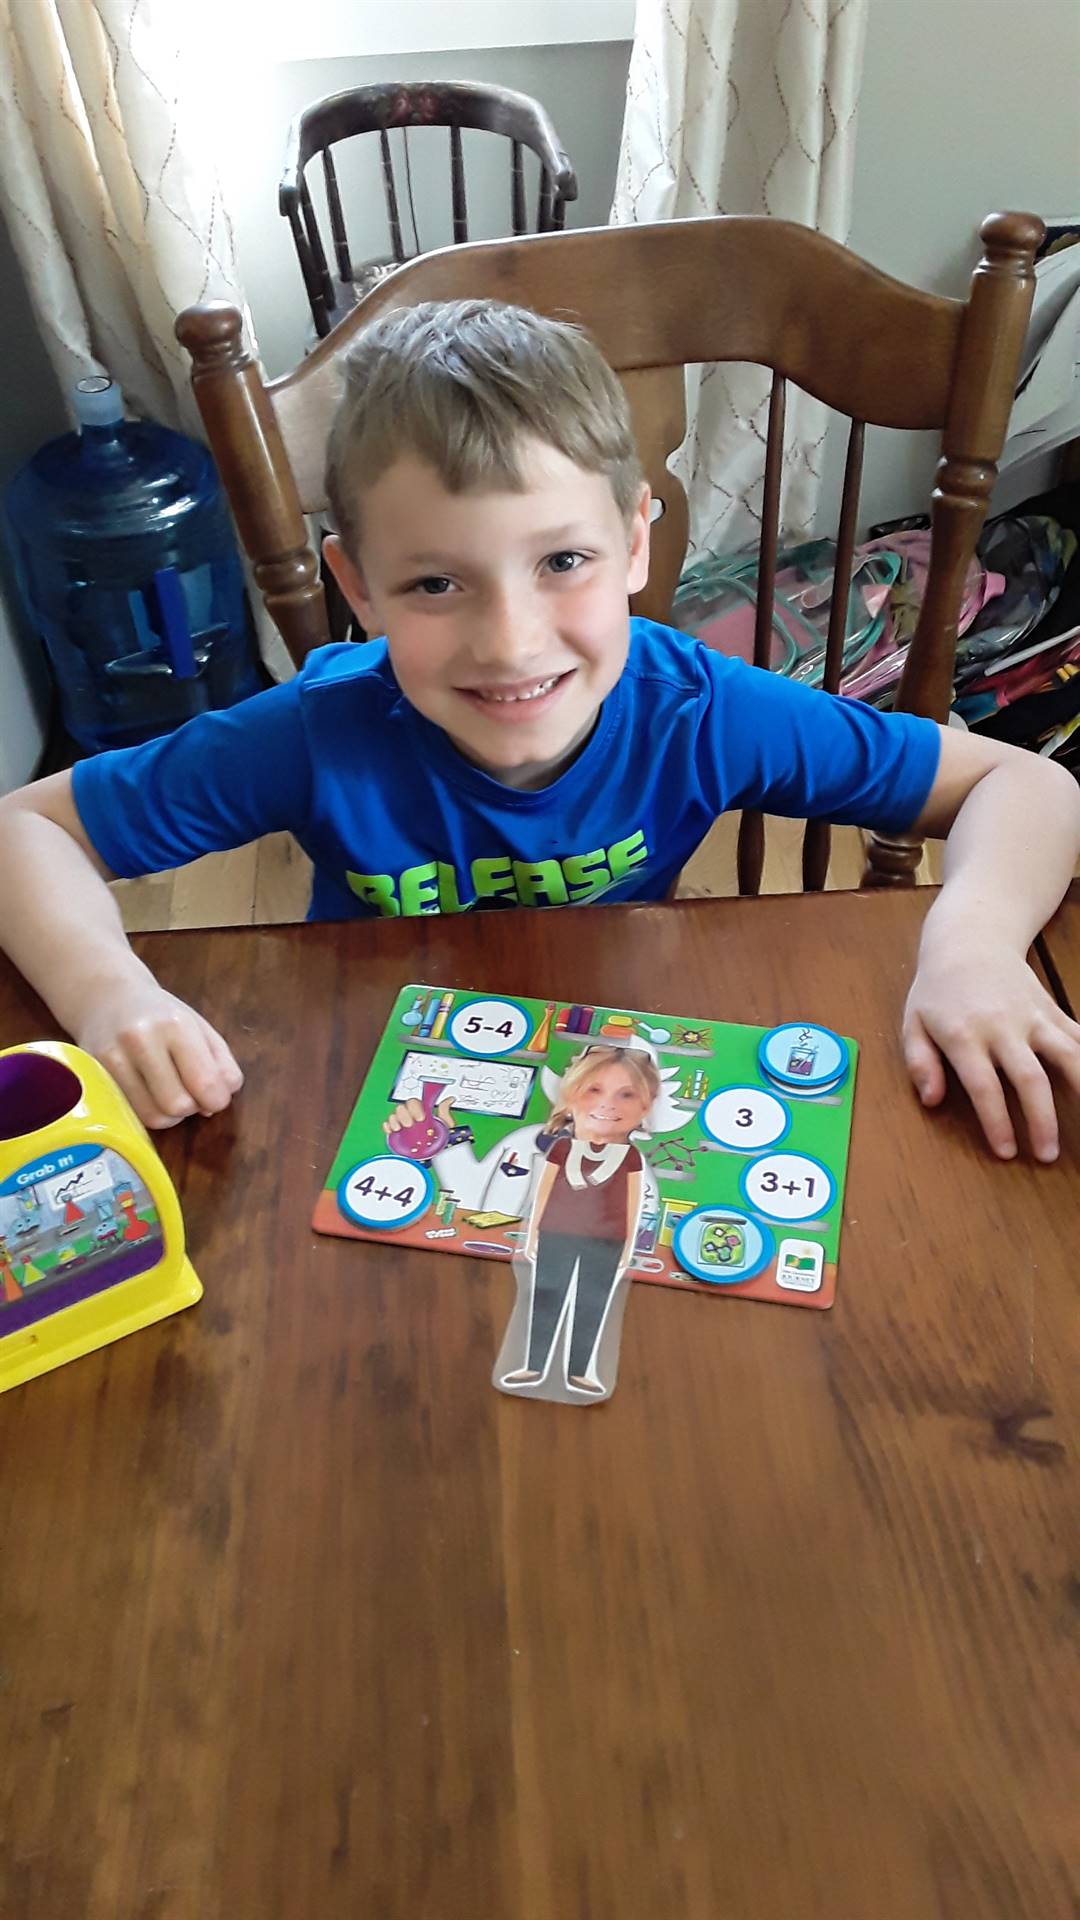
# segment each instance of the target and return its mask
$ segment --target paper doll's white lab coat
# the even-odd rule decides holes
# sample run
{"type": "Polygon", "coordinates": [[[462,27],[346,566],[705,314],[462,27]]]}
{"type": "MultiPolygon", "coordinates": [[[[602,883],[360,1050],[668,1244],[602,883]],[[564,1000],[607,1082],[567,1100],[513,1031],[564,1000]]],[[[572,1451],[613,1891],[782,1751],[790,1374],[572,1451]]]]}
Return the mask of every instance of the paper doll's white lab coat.
{"type": "MultiPolygon", "coordinates": [[[[536,1145],[544,1126],[533,1123],[514,1130],[481,1158],[467,1142],[442,1149],[431,1161],[442,1189],[453,1192],[461,1209],[468,1212],[493,1212],[519,1219],[528,1213],[547,1154],[536,1145]]],[[[672,1100],[678,1069],[661,1069],[662,1089],[634,1139],[640,1142],[644,1135],[673,1131],[685,1124],[689,1112],[675,1107],[672,1100]]],[[[659,1193],[650,1168],[644,1161],[642,1213],[654,1211],[659,1207],[659,1193]]],[[[543,1089],[553,1108],[557,1102],[561,1079],[543,1067],[541,1075],[543,1089]]]]}

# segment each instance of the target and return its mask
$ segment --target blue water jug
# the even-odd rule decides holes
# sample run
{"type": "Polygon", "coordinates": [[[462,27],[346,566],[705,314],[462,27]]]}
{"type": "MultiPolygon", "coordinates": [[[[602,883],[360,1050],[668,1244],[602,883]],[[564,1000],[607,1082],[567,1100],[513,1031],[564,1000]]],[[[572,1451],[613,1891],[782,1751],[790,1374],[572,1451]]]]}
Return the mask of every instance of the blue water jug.
{"type": "Polygon", "coordinates": [[[92,751],[133,744],[166,733],[201,711],[229,706],[258,690],[260,683],[256,646],[233,532],[211,457],[202,445],[151,422],[125,422],[120,387],[105,378],[79,381],[74,394],[80,430],[46,443],[15,476],[5,497],[17,578],[29,618],[46,645],[56,676],[64,725],[81,748],[92,751]]]}

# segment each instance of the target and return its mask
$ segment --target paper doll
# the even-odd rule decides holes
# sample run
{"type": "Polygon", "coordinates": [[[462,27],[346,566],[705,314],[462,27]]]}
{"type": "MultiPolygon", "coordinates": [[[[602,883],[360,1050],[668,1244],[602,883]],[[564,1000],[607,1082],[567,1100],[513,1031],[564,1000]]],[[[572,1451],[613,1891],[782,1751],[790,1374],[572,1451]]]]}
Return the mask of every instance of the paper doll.
{"type": "Polygon", "coordinates": [[[644,1194],[644,1161],[631,1136],[642,1128],[661,1091],[661,1076],[651,1055],[645,1048],[598,1046],[579,1054],[563,1075],[556,1104],[545,1131],[550,1141],[529,1218],[523,1255],[514,1263],[519,1275],[519,1300],[495,1371],[496,1384],[511,1392],[550,1386],[549,1398],[606,1398],[613,1389],[618,1333],[613,1312],[632,1253],[644,1194]],[[566,1364],[547,1378],[561,1345],[565,1347],[566,1364]],[[508,1368],[508,1355],[520,1362],[508,1368]]]}

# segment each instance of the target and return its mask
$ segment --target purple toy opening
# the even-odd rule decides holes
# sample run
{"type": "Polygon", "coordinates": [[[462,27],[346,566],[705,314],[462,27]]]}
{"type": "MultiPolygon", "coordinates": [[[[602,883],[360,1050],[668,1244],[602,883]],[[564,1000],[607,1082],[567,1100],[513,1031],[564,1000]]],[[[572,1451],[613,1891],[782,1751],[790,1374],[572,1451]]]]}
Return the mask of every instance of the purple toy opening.
{"type": "Polygon", "coordinates": [[[78,1078],[66,1065],[50,1056],[27,1051],[8,1055],[0,1060],[0,1140],[10,1140],[52,1124],[71,1111],[82,1097],[82,1086],[78,1078]]]}

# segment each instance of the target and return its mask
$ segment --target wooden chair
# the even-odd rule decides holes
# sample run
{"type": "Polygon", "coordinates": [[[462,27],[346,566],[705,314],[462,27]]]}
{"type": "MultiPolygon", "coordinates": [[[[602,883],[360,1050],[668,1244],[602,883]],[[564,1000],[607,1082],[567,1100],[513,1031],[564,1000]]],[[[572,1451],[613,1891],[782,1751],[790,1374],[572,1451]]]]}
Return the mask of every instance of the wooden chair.
{"type": "Polygon", "coordinates": [[[289,126],[278,207],[289,222],[317,334],[325,338],[387,270],[406,261],[399,196],[389,134],[401,128],[407,187],[416,253],[420,253],[409,165],[408,130],[417,127],[448,128],[454,245],[469,241],[467,199],[461,135],[464,128],[485,131],[510,140],[509,229],[516,237],[527,233],[524,151],[532,151],[541,166],[535,229],[542,234],[563,229],[566,205],[577,198],[578,188],[573,167],[544,108],[532,98],[506,88],[467,83],[406,85],[384,82],[329,96],[304,110],[289,126]],[[350,251],[332,148],[343,141],[369,132],[378,132],[391,253],[389,262],[355,266],[350,251]],[[336,274],[331,271],[306,177],[306,168],[320,154],[336,274]]]}
{"type": "MultiPolygon", "coordinates": [[[[327,638],[325,603],[303,516],[324,507],[323,456],[349,341],[378,313],[422,300],[491,296],[585,322],[626,384],[646,476],[664,511],[654,528],[652,569],[633,611],[661,621],[667,619],[688,542],[686,498],[665,464],[685,432],[684,364],[722,360],[755,362],[773,368],[755,647],[757,663],[768,665],[787,378],[851,417],[825,675],[826,689],[837,689],[857,518],[865,424],[942,431],[942,451],[932,498],[932,554],[923,605],[896,704],[942,722],[950,707],[957,626],[965,574],[987,507],[1004,436],[1033,292],[1033,256],[1043,225],[1031,214],[989,216],[980,229],[984,247],[966,302],[933,296],[898,283],[812,230],[763,218],[720,217],[481,243],[421,256],[375,288],[345,324],[292,373],[266,386],[242,345],[240,313],[224,305],[191,308],[177,322],[177,334],[192,356],[194,393],[265,602],[296,661],[327,638]]],[[[915,836],[870,836],[864,884],[913,884],[922,844],[915,836]]],[[[740,823],[738,869],[741,892],[759,891],[764,853],[763,821],[747,812],[740,823]]],[[[830,853],[828,824],[810,821],[803,837],[803,885],[823,887],[830,853]]]]}

